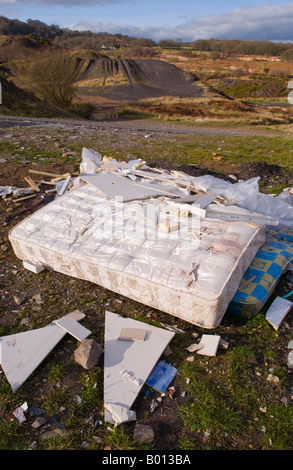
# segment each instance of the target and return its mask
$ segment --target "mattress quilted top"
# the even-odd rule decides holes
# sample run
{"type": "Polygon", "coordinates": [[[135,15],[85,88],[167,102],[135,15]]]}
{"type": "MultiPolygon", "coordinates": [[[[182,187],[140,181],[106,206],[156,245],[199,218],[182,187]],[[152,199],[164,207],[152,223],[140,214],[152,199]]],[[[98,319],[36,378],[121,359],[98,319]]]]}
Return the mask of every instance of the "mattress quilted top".
{"type": "Polygon", "coordinates": [[[197,215],[183,213],[169,218],[168,209],[173,202],[167,198],[156,198],[122,203],[108,197],[91,184],[80,184],[40,209],[13,228],[10,233],[10,241],[16,240],[28,246],[42,248],[52,253],[58,253],[72,259],[102,266],[174,289],[195,294],[203,298],[215,299],[219,297],[227,281],[251,244],[264,242],[263,237],[256,237],[261,229],[245,222],[229,222],[218,219],[201,218],[197,215]],[[166,231],[166,221],[174,225],[166,231]]]}

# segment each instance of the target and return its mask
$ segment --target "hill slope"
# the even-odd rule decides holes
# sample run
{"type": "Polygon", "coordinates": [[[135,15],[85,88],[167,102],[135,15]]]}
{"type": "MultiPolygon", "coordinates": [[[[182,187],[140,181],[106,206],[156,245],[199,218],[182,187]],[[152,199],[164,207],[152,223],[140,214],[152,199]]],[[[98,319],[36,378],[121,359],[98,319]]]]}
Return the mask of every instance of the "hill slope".
{"type": "Polygon", "coordinates": [[[83,93],[102,96],[106,98],[121,100],[128,100],[133,101],[147,97],[169,96],[190,97],[195,97],[200,96],[203,92],[202,88],[196,84],[198,78],[193,74],[187,74],[177,67],[164,61],[149,59],[111,59],[107,57],[88,60],[80,60],[78,67],[80,71],[79,88],[83,93]],[[112,86],[107,85],[109,77],[113,79],[112,86]]]}

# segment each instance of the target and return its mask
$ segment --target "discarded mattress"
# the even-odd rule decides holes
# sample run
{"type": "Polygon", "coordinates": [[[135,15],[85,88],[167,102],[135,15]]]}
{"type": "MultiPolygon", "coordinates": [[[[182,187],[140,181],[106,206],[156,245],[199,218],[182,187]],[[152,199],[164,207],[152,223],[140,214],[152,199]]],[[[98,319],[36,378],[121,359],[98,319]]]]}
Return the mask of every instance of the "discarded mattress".
{"type": "Polygon", "coordinates": [[[234,314],[241,316],[248,316],[253,315],[259,312],[273,292],[282,275],[285,271],[287,266],[293,259],[293,233],[287,230],[270,227],[267,231],[266,236],[266,242],[259,250],[248,269],[245,273],[240,285],[228,308],[228,310],[234,314]]]}
{"type": "Polygon", "coordinates": [[[91,183],[76,185],[72,189],[40,209],[13,228],[9,234],[10,241],[17,257],[24,261],[37,264],[64,274],[92,282],[110,290],[204,328],[214,328],[220,323],[229,304],[232,300],[247,269],[261,246],[265,241],[265,227],[248,223],[205,218],[200,218],[193,214],[189,217],[184,218],[179,230],[161,230],[157,214],[163,214],[168,204],[164,198],[119,203],[108,197],[91,183]]]}

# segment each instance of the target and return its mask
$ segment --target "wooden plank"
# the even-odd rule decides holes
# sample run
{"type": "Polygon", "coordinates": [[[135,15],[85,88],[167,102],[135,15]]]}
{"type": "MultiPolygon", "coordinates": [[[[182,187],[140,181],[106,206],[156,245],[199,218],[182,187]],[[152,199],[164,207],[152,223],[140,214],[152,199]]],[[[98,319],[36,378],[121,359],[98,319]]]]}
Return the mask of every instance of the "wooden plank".
{"type": "Polygon", "coordinates": [[[33,194],[31,195],[20,198],[14,199],[11,201],[16,204],[17,203],[21,202],[25,200],[37,197],[39,196],[37,194],[33,194]]]}
{"type": "Polygon", "coordinates": [[[29,184],[31,188],[38,192],[40,192],[40,188],[39,187],[30,177],[24,177],[25,181],[29,184]]]}
{"type": "Polygon", "coordinates": [[[55,178],[65,178],[70,174],[68,173],[62,175],[48,172],[47,172],[35,170],[30,169],[29,172],[33,174],[41,175],[50,177],[55,178]]]}

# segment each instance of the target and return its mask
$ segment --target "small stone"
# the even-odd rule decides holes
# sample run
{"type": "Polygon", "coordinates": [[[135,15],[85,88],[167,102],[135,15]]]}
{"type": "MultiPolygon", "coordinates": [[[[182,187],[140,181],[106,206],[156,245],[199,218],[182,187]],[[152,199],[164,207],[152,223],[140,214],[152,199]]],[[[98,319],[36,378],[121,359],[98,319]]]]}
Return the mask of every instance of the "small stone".
{"type": "Polygon", "coordinates": [[[62,436],[66,433],[64,431],[57,428],[51,431],[47,431],[40,435],[40,439],[43,440],[49,439],[53,439],[60,436],[62,436]]]}
{"type": "Polygon", "coordinates": [[[279,382],[279,378],[276,376],[272,374],[269,374],[267,378],[267,382],[268,381],[272,383],[277,384],[279,382]]]}
{"type": "Polygon", "coordinates": [[[40,417],[37,418],[32,425],[33,428],[36,429],[42,426],[46,423],[46,418],[40,416],[40,417]]]}
{"type": "Polygon", "coordinates": [[[147,425],[139,424],[137,424],[134,430],[133,439],[137,442],[148,444],[151,444],[154,440],[154,432],[151,426],[147,425]]]}
{"type": "Polygon", "coordinates": [[[293,369],[293,350],[291,350],[288,355],[287,362],[287,364],[289,369],[293,369]]]}
{"type": "Polygon", "coordinates": [[[85,449],[89,448],[89,444],[90,446],[89,442],[85,441],[83,442],[82,442],[81,446],[84,450],[85,449]]]}
{"type": "Polygon", "coordinates": [[[35,302],[37,304],[42,304],[43,302],[42,297],[41,299],[41,294],[37,294],[32,297],[33,302],[35,302]]]}
{"type": "Polygon", "coordinates": [[[67,428],[61,423],[53,416],[50,420],[50,422],[53,427],[53,429],[57,429],[64,430],[67,428]]]}
{"type": "Polygon", "coordinates": [[[40,416],[41,414],[45,414],[46,411],[45,410],[40,408],[33,405],[29,407],[28,412],[29,416],[40,416]]]}
{"type": "Polygon", "coordinates": [[[14,295],[14,297],[13,297],[15,302],[17,305],[21,305],[23,302],[24,304],[25,298],[17,296],[18,295],[14,295]]]}
{"type": "Polygon", "coordinates": [[[163,353],[163,354],[166,358],[168,356],[173,353],[172,352],[172,351],[169,345],[168,344],[163,353]]]}
{"type": "Polygon", "coordinates": [[[95,340],[91,339],[84,339],[81,343],[77,349],[74,354],[75,361],[79,364],[86,369],[90,369],[96,366],[99,360],[102,353],[102,348],[95,340]]]}
{"type": "Polygon", "coordinates": [[[228,349],[229,345],[229,342],[221,338],[220,340],[219,347],[223,349],[228,349]]]}

